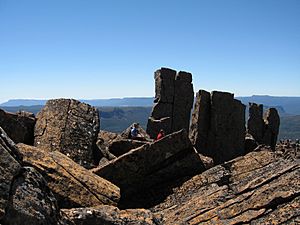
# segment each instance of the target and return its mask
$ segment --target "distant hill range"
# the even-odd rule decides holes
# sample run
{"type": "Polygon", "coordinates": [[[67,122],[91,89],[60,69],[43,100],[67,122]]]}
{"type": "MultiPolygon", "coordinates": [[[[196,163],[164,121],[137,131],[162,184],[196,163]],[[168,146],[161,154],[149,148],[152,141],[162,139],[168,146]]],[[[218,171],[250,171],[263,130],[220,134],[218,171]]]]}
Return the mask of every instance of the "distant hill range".
{"type": "MultiPolygon", "coordinates": [[[[253,102],[263,104],[268,107],[276,107],[281,115],[300,115],[300,97],[279,97],[263,95],[255,95],[247,97],[235,97],[242,101],[247,106],[249,102],[253,102]]],[[[99,99],[89,100],[79,99],[81,101],[97,107],[104,107],[102,106],[109,107],[152,107],[154,98],[152,97],[137,97],[131,98],[126,98],[99,99]]],[[[1,104],[0,103],[0,107],[9,107],[30,106],[45,105],[47,100],[42,100],[20,99],[13,99],[1,104]]]]}

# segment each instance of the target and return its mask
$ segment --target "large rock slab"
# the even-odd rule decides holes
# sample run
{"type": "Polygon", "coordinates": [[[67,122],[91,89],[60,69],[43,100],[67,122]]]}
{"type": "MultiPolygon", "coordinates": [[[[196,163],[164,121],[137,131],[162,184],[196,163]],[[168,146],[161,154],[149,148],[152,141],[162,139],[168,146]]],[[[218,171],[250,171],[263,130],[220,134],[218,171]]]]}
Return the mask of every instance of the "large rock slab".
{"type": "Polygon", "coordinates": [[[36,168],[43,176],[46,180],[49,187],[55,196],[61,209],[62,208],[84,207],[95,206],[105,204],[112,205],[116,205],[120,197],[120,189],[108,181],[94,174],[88,170],[82,167],[63,154],[57,151],[49,152],[43,150],[35,147],[22,144],[17,144],[18,148],[24,156],[24,162],[36,168]]]}
{"type": "Polygon", "coordinates": [[[23,167],[18,175],[15,179],[11,187],[10,194],[9,203],[6,209],[6,214],[3,220],[4,224],[9,225],[50,225],[57,224],[59,215],[59,211],[56,200],[54,196],[48,187],[46,182],[42,176],[32,167],[23,167]]]}
{"type": "Polygon", "coordinates": [[[62,223],[68,225],[82,224],[87,225],[130,225],[128,224],[135,225],[157,225],[161,224],[161,218],[159,215],[155,216],[149,210],[141,209],[134,209],[120,210],[116,207],[104,205],[105,206],[101,206],[90,208],[63,209],[61,211],[62,219],[62,223]]]}
{"type": "Polygon", "coordinates": [[[6,111],[0,109],[0,125],[3,129],[8,135],[15,143],[23,143],[31,145],[33,145],[34,139],[34,128],[36,120],[34,115],[31,113],[21,111],[17,113],[4,112],[6,111]]]}
{"type": "Polygon", "coordinates": [[[18,150],[13,142],[7,135],[4,130],[0,127],[0,183],[0,222],[3,217],[4,218],[6,206],[7,208],[10,192],[10,191],[15,175],[16,177],[19,173],[21,168],[21,164],[22,157],[18,151],[18,150]]]}
{"type": "Polygon", "coordinates": [[[174,189],[174,193],[168,197],[165,201],[152,208],[152,211],[163,215],[163,223],[166,224],[298,224],[300,217],[299,211],[300,201],[300,165],[299,160],[292,159],[288,160],[277,157],[276,153],[264,150],[256,152],[252,152],[242,157],[239,157],[221,165],[216,166],[200,174],[185,182],[181,187],[174,189]]]}
{"type": "Polygon", "coordinates": [[[35,146],[50,151],[59,151],[68,156],[76,162],[85,167],[90,168],[97,164],[100,159],[99,153],[96,144],[97,137],[100,125],[99,118],[99,114],[97,109],[87,104],[71,99],[56,99],[47,101],[45,106],[37,115],[37,120],[34,133],[35,137],[35,146]]]}
{"type": "Polygon", "coordinates": [[[213,158],[215,163],[218,164],[232,159],[245,153],[244,149],[245,145],[245,106],[239,101],[235,99],[233,94],[225,92],[213,91],[210,95],[207,91],[200,90],[197,95],[194,111],[192,115],[192,121],[190,133],[190,137],[198,152],[213,158]]]}
{"type": "Polygon", "coordinates": [[[132,150],[116,159],[112,160],[109,164],[103,167],[91,170],[98,175],[110,181],[120,187],[122,195],[121,201],[132,200],[137,193],[144,193],[151,189],[155,186],[172,182],[179,178],[194,175],[204,170],[204,166],[199,156],[193,148],[185,130],[182,130],[169,135],[158,141],[147,144],[132,150]]]}
{"type": "Polygon", "coordinates": [[[193,105],[194,97],[193,87],[192,80],[192,74],[187,72],[180,71],[177,74],[175,70],[165,68],[161,68],[155,72],[154,76],[155,80],[155,96],[154,105],[150,116],[148,120],[147,127],[147,132],[151,138],[156,138],[156,136],[160,130],[160,129],[164,129],[165,133],[167,134],[184,129],[189,130],[190,117],[190,113],[193,105]]]}

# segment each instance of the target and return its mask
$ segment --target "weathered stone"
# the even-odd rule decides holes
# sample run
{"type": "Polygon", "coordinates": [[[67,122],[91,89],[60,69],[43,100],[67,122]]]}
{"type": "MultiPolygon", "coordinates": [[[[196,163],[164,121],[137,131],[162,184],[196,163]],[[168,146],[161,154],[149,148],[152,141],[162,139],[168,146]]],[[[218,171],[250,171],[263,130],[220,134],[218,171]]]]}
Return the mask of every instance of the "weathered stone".
{"type": "Polygon", "coordinates": [[[82,167],[63,154],[57,151],[49,152],[35,147],[22,144],[17,144],[18,147],[24,157],[24,162],[36,168],[43,176],[46,180],[49,187],[57,199],[60,208],[85,207],[101,205],[102,204],[117,205],[120,195],[119,188],[102,178],[97,176],[88,170],[82,167]]]}
{"type": "Polygon", "coordinates": [[[215,163],[218,164],[244,154],[245,136],[245,106],[239,101],[234,98],[233,94],[224,92],[213,91],[210,97],[206,91],[200,90],[198,93],[193,114],[190,137],[198,152],[204,155],[212,157],[215,163]]]}
{"type": "Polygon", "coordinates": [[[31,113],[21,111],[17,113],[12,113],[6,112],[0,109],[0,125],[10,138],[16,143],[23,143],[32,145],[34,141],[34,128],[36,120],[33,114],[31,113]]]}
{"type": "Polygon", "coordinates": [[[148,190],[152,190],[153,186],[165,184],[172,182],[179,178],[191,176],[205,170],[204,166],[198,154],[194,150],[185,130],[181,130],[165,137],[158,141],[144,145],[127,153],[112,161],[107,165],[101,168],[97,168],[92,170],[96,174],[110,181],[120,187],[122,193],[121,198],[122,204],[128,204],[125,202],[129,201],[134,202],[133,198],[138,193],[144,193],[148,190]]]}
{"type": "Polygon", "coordinates": [[[248,153],[254,150],[258,147],[258,143],[257,142],[253,137],[252,135],[247,133],[245,139],[245,153],[248,153]]]}
{"type": "Polygon", "coordinates": [[[87,168],[93,167],[93,165],[97,165],[100,159],[99,152],[96,145],[96,141],[99,130],[99,114],[97,109],[87,104],[71,99],[58,99],[54,100],[49,100],[46,105],[37,116],[37,120],[35,128],[35,146],[42,148],[48,151],[60,151],[81,165],[87,168]]]}
{"type": "Polygon", "coordinates": [[[9,195],[12,183],[15,176],[18,175],[21,168],[20,161],[21,163],[22,158],[18,150],[13,142],[7,135],[4,130],[0,127],[0,183],[0,222],[3,217],[5,213],[5,208],[7,207],[8,203],[9,195]]]}
{"type": "Polygon", "coordinates": [[[265,127],[263,141],[263,143],[268,145],[273,149],[275,149],[276,144],[279,131],[280,122],[280,118],[276,109],[275,108],[271,108],[267,110],[264,115],[265,127]]]}
{"type": "Polygon", "coordinates": [[[189,130],[189,126],[190,114],[193,104],[194,96],[192,80],[192,74],[190,73],[180,71],[180,72],[176,74],[176,71],[169,69],[165,68],[161,68],[155,72],[155,96],[154,105],[150,116],[148,120],[147,128],[147,132],[151,138],[155,138],[160,129],[164,129],[165,133],[167,134],[183,129],[189,130]]]}
{"type": "Polygon", "coordinates": [[[204,90],[199,90],[196,95],[196,99],[194,109],[192,115],[191,125],[190,130],[190,138],[194,146],[196,146],[197,150],[201,153],[203,149],[207,149],[208,143],[208,137],[210,125],[211,97],[210,93],[204,90]]]}
{"type": "Polygon", "coordinates": [[[104,205],[101,206],[90,208],[61,209],[61,213],[63,218],[61,223],[68,225],[80,224],[89,225],[130,225],[128,224],[135,225],[157,225],[161,224],[161,217],[158,215],[154,216],[149,210],[141,209],[134,209],[120,210],[116,207],[104,205]]]}
{"type": "Polygon", "coordinates": [[[247,133],[249,133],[258,143],[262,144],[263,137],[264,133],[264,129],[263,110],[263,104],[249,103],[249,116],[247,124],[247,133]]]}
{"type": "Polygon", "coordinates": [[[15,178],[10,191],[10,195],[9,203],[6,209],[6,214],[3,220],[4,224],[11,225],[48,225],[57,224],[58,220],[59,212],[56,200],[54,196],[48,187],[44,179],[34,168],[30,167],[23,167],[17,177],[15,178]]]}
{"type": "Polygon", "coordinates": [[[118,157],[128,152],[132,149],[138,148],[139,147],[143,145],[149,143],[145,141],[132,140],[130,139],[117,139],[119,140],[115,140],[109,145],[108,150],[109,152],[118,157]]]}
{"type": "Polygon", "coordinates": [[[287,224],[293,221],[299,221],[300,217],[299,211],[300,199],[300,165],[298,160],[286,160],[282,158],[277,158],[275,153],[268,151],[260,151],[258,152],[252,152],[243,157],[239,157],[222,165],[218,165],[187,181],[180,187],[174,189],[174,193],[167,198],[164,202],[152,208],[152,211],[163,215],[163,223],[166,224],[287,224]]]}

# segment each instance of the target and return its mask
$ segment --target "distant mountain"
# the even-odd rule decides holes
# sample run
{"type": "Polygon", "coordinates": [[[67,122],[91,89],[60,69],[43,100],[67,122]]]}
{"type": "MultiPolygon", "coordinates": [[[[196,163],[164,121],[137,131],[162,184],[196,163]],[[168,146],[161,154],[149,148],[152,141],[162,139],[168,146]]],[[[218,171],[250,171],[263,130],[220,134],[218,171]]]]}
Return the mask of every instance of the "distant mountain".
{"type": "MultiPolygon", "coordinates": [[[[131,107],[137,106],[141,107],[152,106],[154,98],[150,97],[134,97],[130,98],[122,98],[102,99],[96,99],[90,100],[78,99],[81,101],[94,106],[101,106],[120,107],[126,107],[133,106],[131,107]]],[[[1,106],[7,107],[26,106],[45,105],[47,101],[48,100],[38,100],[30,99],[32,100],[26,99],[11,99],[13,100],[8,100],[8,101],[1,104],[0,105],[1,106]]]]}
{"type": "MultiPolygon", "coordinates": [[[[247,106],[249,102],[253,102],[263,104],[269,107],[276,107],[282,114],[287,115],[300,115],[300,97],[279,97],[263,95],[255,95],[247,97],[235,97],[242,101],[247,106]]],[[[85,100],[81,99],[80,101],[85,102],[91,105],[99,107],[107,106],[110,107],[148,107],[153,105],[154,97],[138,97],[134,98],[123,98],[101,99],[85,100]]],[[[0,106],[11,106],[9,107],[23,106],[44,105],[47,100],[39,100],[17,99],[13,99],[1,104],[0,106]]]]}

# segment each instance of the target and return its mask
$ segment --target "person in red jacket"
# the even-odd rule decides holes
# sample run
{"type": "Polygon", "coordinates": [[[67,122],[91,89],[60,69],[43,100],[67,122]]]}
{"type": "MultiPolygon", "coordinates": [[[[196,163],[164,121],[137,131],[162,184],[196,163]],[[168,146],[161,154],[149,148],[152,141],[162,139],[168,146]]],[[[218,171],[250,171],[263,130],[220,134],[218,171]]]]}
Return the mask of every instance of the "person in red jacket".
{"type": "Polygon", "coordinates": [[[162,139],[165,135],[164,131],[165,130],[161,129],[158,134],[156,140],[158,140],[162,139]]]}

